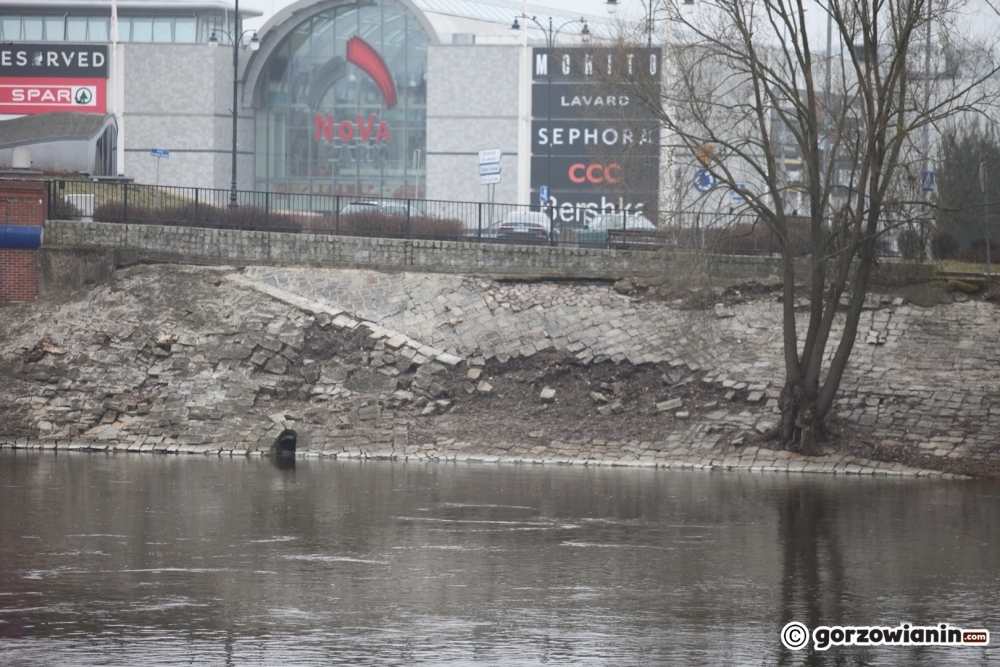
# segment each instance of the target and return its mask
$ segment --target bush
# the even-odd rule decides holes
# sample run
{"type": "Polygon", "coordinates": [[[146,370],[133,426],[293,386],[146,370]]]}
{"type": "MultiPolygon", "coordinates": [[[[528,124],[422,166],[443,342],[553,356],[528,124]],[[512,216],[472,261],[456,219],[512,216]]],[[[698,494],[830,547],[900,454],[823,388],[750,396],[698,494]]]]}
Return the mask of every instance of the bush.
{"type": "MultiPolygon", "coordinates": [[[[297,233],[321,233],[332,234],[338,232],[338,220],[331,214],[295,213],[278,213],[255,206],[223,207],[207,205],[198,206],[197,213],[193,204],[153,207],[129,203],[127,222],[133,224],[185,224],[211,228],[279,231],[297,233]]],[[[377,212],[341,215],[339,219],[339,233],[343,235],[405,238],[407,234],[407,221],[405,217],[377,212]]],[[[410,237],[428,239],[454,239],[464,237],[464,224],[459,220],[412,216],[409,221],[410,237]]],[[[123,202],[110,202],[95,207],[94,216],[95,221],[120,223],[126,222],[123,202]]]]}
{"type": "MultiPolygon", "coordinates": [[[[764,222],[759,221],[754,224],[748,223],[739,223],[720,228],[706,228],[704,234],[704,249],[713,253],[737,255],[756,255],[781,252],[781,248],[777,237],[764,222]]],[[[789,217],[788,221],[789,243],[793,256],[804,256],[810,253],[810,234],[808,217],[789,217]]]]}
{"type": "Polygon", "coordinates": [[[52,203],[52,206],[47,215],[50,219],[57,220],[67,220],[82,217],[82,211],[75,205],[69,202],[63,198],[57,195],[52,203]]]}
{"type": "MultiPolygon", "coordinates": [[[[982,264],[986,264],[986,239],[979,238],[972,241],[970,245],[970,249],[963,259],[972,262],[982,264]]],[[[989,246],[991,263],[995,263],[1000,262],[1000,243],[991,239],[989,246]]]]}
{"type": "Polygon", "coordinates": [[[913,229],[909,228],[905,228],[899,232],[897,239],[898,247],[900,254],[904,259],[911,260],[918,260],[924,258],[924,249],[920,233],[913,229]]]}
{"type": "Polygon", "coordinates": [[[939,231],[933,236],[931,244],[932,253],[935,259],[941,260],[950,259],[959,259],[961,247],[954,235],[949,232],[943,231],[939,231]]]}

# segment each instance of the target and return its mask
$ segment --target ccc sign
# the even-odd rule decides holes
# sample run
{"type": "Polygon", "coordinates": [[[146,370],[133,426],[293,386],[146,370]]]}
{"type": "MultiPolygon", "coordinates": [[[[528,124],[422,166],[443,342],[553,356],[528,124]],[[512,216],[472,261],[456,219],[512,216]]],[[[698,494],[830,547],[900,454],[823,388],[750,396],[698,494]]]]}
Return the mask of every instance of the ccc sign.
{"type": "Polygon", "coordinates": [[[608,183],[614,184],[621,182],[621,173],[622,169],[619,164],[613,163],[605,165],[598,163],[589,164],[579,163],[573,163],[568,170],[568,177],[571,182],[577,184],[589,183],[593,184],[608,183]]]}

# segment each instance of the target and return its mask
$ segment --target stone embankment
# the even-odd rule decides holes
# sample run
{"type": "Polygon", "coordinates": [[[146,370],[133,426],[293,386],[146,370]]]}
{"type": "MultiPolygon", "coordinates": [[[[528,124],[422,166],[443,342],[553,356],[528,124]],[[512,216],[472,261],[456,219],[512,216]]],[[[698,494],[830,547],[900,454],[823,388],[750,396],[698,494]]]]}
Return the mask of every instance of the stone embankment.
{"type": "Polygon", "coordinates": [[[997,376],[1000,324],[993,304],[971,301],[918,308],[899,299],[872,298],[837,408],[837,420],[866,434],[882,463],[853,453],[850,446],[812,458],[752,446],[751,437],[774,423],[781,372],[780,307],[771,297],[689,311],[683,304],[636,300],[600,283],[502,283],[478,277],[324,269],[139,267],[118,272],[108,284],[30,304],[7,307],[0,325],[0,446],[50,449],[243,454],[268,452],[282,435],[295,434],[299,456],[537,462],[933,475],[996,466],[1000,400],[997,376]]]}

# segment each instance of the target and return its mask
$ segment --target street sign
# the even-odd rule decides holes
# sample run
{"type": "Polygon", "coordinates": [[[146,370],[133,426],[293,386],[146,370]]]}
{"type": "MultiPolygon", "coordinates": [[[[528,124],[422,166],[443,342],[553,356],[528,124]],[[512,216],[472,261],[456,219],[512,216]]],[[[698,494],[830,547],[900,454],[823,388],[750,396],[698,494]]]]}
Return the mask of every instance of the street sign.
{"type": "Polygon", "coordinates": [[[923,171],[921,175],[921,183],[923,192],[933,192],[936,188],[935,172],[929,171],[923,171]]]}
{"type": "Polygon", "coordinates": [[[495,174],[480,175],[480,181],[482,185],[490,185],[497,184],[501,182],[501,176],[500,172],[495,174]]]}
{"type": "Polygon", "coordinates": [[[711,191],[717,185],[717,179],[706,169],[700,168],[695,171],[694,182],[694,188],[698,191],[704,193],[711,191]]]}
{"type": "Polygon", "coordinates": [[[500,162],[494,162],[492,163],[481,163],[479,166],[479,172],[480,176],[495,174],[500,174],[502,170],[500,162]]]}
{"type": "Polygon", "coordinates": [[[498,163],[501,161],[502,153],[501,149],[497,148],[490,149],[482,149],[478,151],[479,159],[479,164],[498,163]]]}
{"type": "Polygon", "coordinates": [[[745,201],[745,199],[741,191],[745,189],[745,183],[738,183],[736,189],[732,191],[732,202],[737,203],[741,203],[745,201]]]}
{"type": "Polygon", "coordinates": [[[539,195],[540,203],[543,204],[547,203],[549,200],[549,189],[547,185],[541,185],[539,191],[539,195]]]}
{"type": "Polygon", "coordinates": [[[159,158],[169,158],[169,149],[164,149],[152,148],[151,151],[151,156],[159,158]]]}

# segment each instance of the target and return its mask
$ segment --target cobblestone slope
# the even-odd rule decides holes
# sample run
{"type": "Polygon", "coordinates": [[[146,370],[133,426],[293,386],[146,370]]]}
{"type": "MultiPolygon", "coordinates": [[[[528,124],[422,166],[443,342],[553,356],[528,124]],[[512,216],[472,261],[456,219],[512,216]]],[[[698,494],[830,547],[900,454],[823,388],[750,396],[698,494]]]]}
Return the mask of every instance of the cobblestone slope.
{"type": "MultiPolygon", "coordinates": [[[[916,472],[899,464],[879,464],[839,453],[809,458],[745,446],[748,436],[773,424],[781,373],[779,304],[767,299],[697,311],[629,298],[599,283],[505,283],[459,276],[345,270],[250,268],[244,270],[147,265],[118,273],[110,283],[75,294],[0,310],[0,445],[68,449],[247,453],[267,451],[286,430],[297,433],[299,452],[307,455],[572,462],[768,469],[916,472]],[[474,442],[449,434],[449,424],[476,416],[453,408],[492,391],[485,369],[502,379],[505,364],[536,357],[564,356],[581,369],[628,364],[662,373],[664,386],[694,382],[719,396],[697,404],[671,399],[649,409],[656,434],[645,439],[561,438],[535,432],[516,440],[500,432],[474,442]]],[[[874,297],[863,318],[862,331],[837,407],[837,419],[855,425],[889,452],[908,452],[951,468],[949,461],[995,467],[1000,414],[1000,322],[993,304],[971,301],[924,309],[874,297]]],[[[630,419],[615,409],[615,400],[598,397],[586,420],[630,419]]],[[[531,395],[532,404],[563,399],[531,395]]]]}

